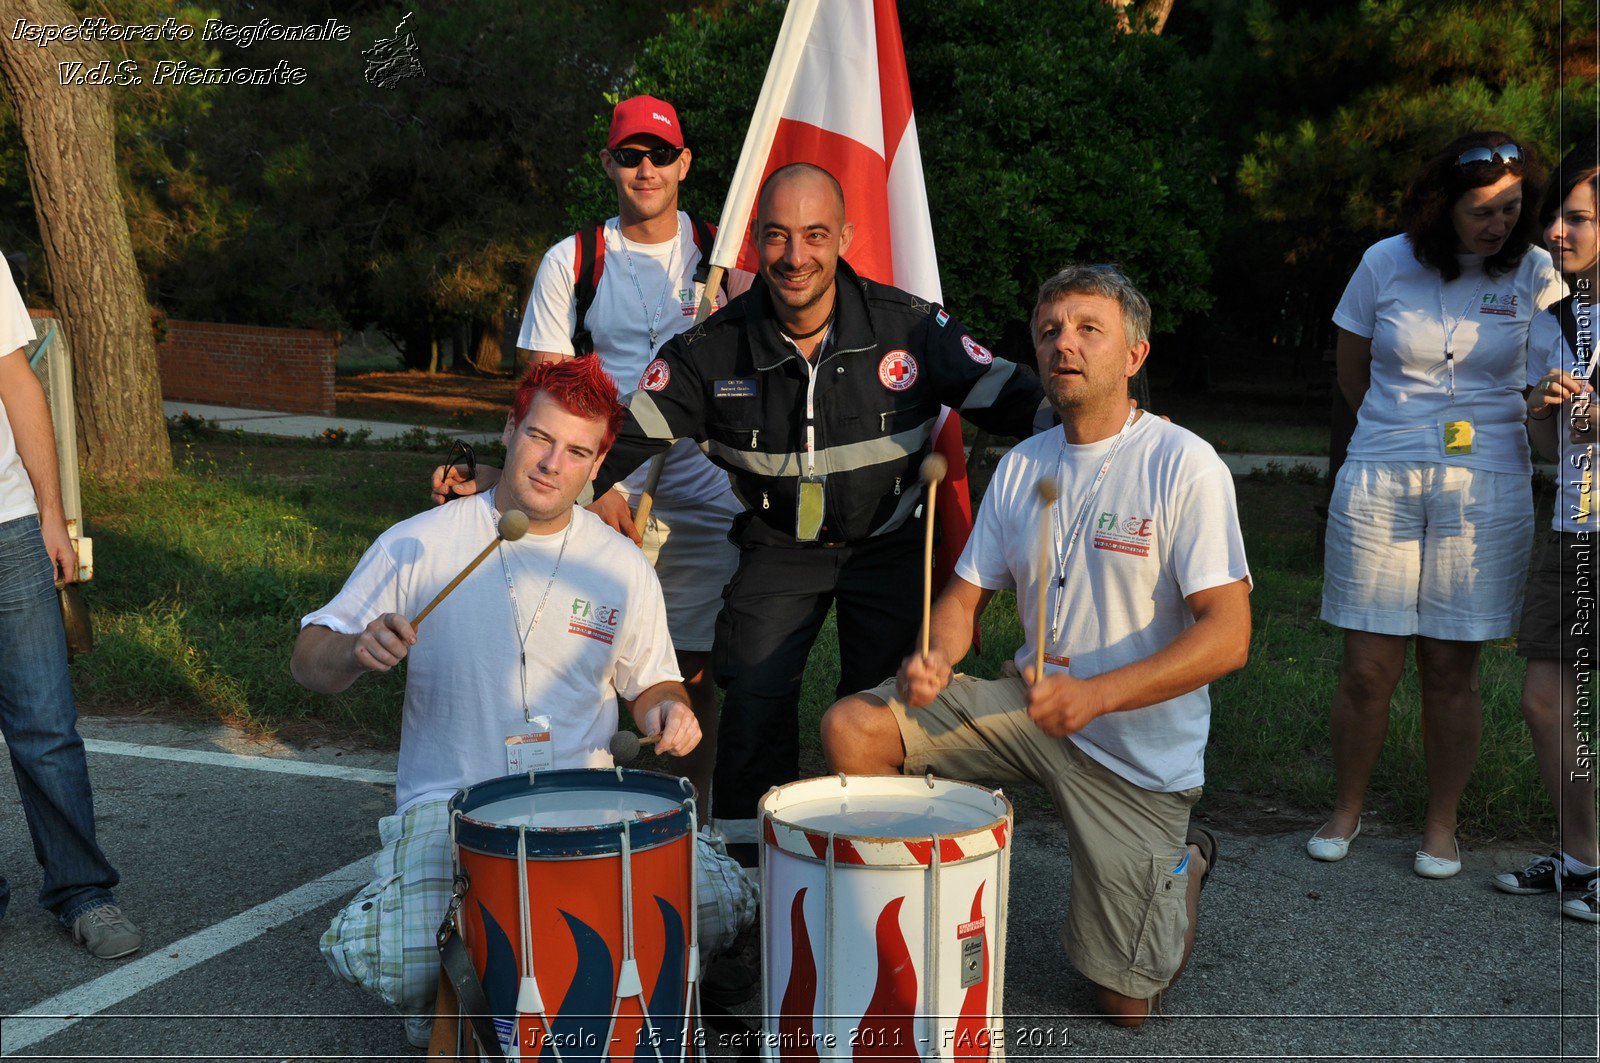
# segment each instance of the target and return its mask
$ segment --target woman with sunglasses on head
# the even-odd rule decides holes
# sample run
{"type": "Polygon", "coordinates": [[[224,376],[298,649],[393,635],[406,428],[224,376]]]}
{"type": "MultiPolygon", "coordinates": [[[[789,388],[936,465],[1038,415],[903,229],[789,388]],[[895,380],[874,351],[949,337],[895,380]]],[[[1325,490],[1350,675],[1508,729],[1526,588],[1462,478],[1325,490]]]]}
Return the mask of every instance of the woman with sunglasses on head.
{"type": "Polygon", "coordinates": [[[1368,248],[1336,311],[1338,385],[1359,418],[1330,501],[1322,618],[1345,629],[1343,656],[1331,711],[1331,740],[1337,783],[1333,814],[1306,844],[1314,860],[1342,860],[1358,833],[1365,793],[1388,728],[1390,701],[1404,666],[1407,644],[1415,636],[1430,800],[1413,871],[1425,878],[1449,878],[1461,869],[1455,834],[1458,804],[1477,756],[1483,716],[1477,676],[1481,644],[1514,631],[1532,528],[1531,472],[1522,399],[1527,332],[1536,312],[1562,294],[1548,254],[1534,245],[1538,219],[1522,205],[1538,198],[1543,175],[1527,147],[1496,131],[1462,136],[1425,164],[1401,200],[1405,232],[1368,248]]]}
{"type": "Polygon", "coordinates": [[[1584,697],[1596,664],[1595,630],[1597,522],[1591,491],[1597,426],[1600,420],[1590,376],[1595,336],[1595,296],[1600,283],[1600,236],[1597,232],[1597,195],[1600,191],[1600,143],[1592,138],[1569,153],[1560,166],[1543,203],[1544,241],[1572,294],[1536,317],[1530,330],[1527,359],[1528,434],[1537,451],[1557,462],[1558,494],[1550,532],[1529,578],[1517,649],[1528,661],[1521,702],[1542,780],[1557,810],[1560,850],[1531,862],[1525,869],[1496,874],[1493,885],[1506,893],[1520,894],[1563,893],[1562,914],[1591,922],[1600,921],[1596,892],[1600,848],[1597,844],[1596,791],[1592,754],[1593,702],[1584,697]]]}

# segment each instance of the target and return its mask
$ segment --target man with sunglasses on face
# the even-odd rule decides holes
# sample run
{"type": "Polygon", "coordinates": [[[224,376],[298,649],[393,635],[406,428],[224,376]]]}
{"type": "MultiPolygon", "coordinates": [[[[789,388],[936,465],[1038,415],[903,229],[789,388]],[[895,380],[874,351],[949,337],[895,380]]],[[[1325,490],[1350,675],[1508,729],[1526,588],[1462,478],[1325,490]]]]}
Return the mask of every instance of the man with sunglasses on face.
{"type": "MultiPolygon", "coordinates": [[[[694,322],[715,230],[678,208],[680,182],[688,175],[692,159],[674,106],[651,96],[636,96],[617,103],[600,163],[617,190],[618,215],[568,237],[545,252],[531,292],[517,344],[536,361],[562,360],[593,353],[623,393],[633,390],[662,345],[694,322]]],[[[726,473],[712,465],[691,440],[682,440],[666,454],[648,523],[637,526],[633,514],[649,471],[647,466],[597,497],[587,508],[642,546],[661,581],[676,658],[705,738],[698,749],[674,765],[692,780],[704,804],[715,748],[717,702],[707,665],[721,592],[737,565],[737,551],[727,538],[730,525],[742,508],[732,493],[726,473]]],[[[454,462],[434,478],[435,501],[489,487],[498,475],[488,468],[475,485],[464,467],[454,462]]],[[[748,275],[739,274],[734,294],[749,285],[748,275]]]]}

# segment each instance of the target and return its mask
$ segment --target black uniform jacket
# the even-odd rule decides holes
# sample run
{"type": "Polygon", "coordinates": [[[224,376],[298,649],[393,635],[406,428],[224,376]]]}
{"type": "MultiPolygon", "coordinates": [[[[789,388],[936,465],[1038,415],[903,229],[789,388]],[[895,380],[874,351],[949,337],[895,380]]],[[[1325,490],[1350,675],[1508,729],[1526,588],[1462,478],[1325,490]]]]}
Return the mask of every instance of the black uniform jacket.
{"type": "Polygon", "coordinates": [[[637,390],[625,399],[629,415],[595,482],[596,492],[606,490],[681,436],[697,440],[713,462],[730,472],[735,491],[755,518],[780,536],[795,535],[798,490],[802,476],[822,478],[825,506],[821,542],[853,542],[895,530],[909,518],[922,500],[918,468],[929,451],[941,405],[949,406],[993,434],[1027,437],[1043,397],[1036,375],[1014,363],[994,357],[940,307],[895,288],[860,277],[842,260],[838,265],[836,315],[828,341],[818,350],[813,368],[782,335],[762,281],[701,324],[673,338],[648,367],[637,390]]]}

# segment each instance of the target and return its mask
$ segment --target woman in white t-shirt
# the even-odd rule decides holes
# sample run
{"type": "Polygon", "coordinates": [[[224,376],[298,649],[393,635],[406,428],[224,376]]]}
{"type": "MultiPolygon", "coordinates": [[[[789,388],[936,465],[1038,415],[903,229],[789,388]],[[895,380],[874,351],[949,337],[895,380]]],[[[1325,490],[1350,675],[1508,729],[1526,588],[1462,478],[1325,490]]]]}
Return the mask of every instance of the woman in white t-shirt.
{"type": "Polygon", "coordinates": [[[1455,835],[1457,806],[1477,756],[1483,718],[1476,671],[1482,642],[1511,634],[1515,627],[1532,526],[1531,467],[1523,422],[1524,361],[1529,323],[1561,290],[1547,253],[1534,245],[1538,218],[1522,205],[1542,192],[1542,173],[1528,149],[1501,132],[1478,132],[1459,138],[1424,166],[1402,198],[1405,232],[1368,248],[1335,313],[1339,385],[1359,419],[1330,502],[1322,618],[1345,629],[1344,652],[1331,711],[1331,739],[1337,786],[1333,814],[1307,843],[1309,856],[1326,861],[1342,859],[1358,832],[1365,791],[1387,731],[1390,699],[1404,667],[1407,642],[1415,635],[1430,801],[1413,870],[1425,878],[1447,878],[1461,869],[1455,835]]]}
{"type": "Polygon", "coordinates": [[[1600,284],[1600,232],[1596,206],[1600,188],[1600,143],[1591,137],[1564,158],[1543,204],[1544,240],[1573,294],[1537,316],[1530,330],[1527,363],[1528,434],[1537,451],[1557,462],[1558,493],[1552,523],[1538,561],[1529,575],[1517,651],[1528,660],[1521,702],[1542,780],[1557,811],[1560,848],[1521,869],[1495,875],[1496,888],[1511,894],[1564,893],[1563,915],[1600,923],[1596,892],[1600,864],[1593,755],[1594,713],[1592,699],[1585,696],[1596,664],[1597,537],[1593,487],[1596,432],[1600,411],[1593,403],[1594,300],[1600,284]]]}

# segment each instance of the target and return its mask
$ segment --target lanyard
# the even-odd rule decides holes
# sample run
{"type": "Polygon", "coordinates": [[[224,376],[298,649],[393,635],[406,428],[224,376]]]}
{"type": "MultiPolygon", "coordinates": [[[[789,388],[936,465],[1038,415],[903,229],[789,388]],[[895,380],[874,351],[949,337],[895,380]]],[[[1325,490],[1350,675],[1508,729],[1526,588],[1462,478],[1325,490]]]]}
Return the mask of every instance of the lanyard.
{"type": "MultiPolygon", "coordinates": [[[[780,330],[780,336],[789,343],[808,370],[808,379],[805,403],[805,420],[804,443],[806,458],[805,476],[815,477],[815,388],[817,377],[817,366],[812,359],[807,359],[793,338],[780,330]]],[[[820,363],[829,345],[833,316],[831,313],[823,328],[828,329],[814,353],[815,362],[820,363]]]]}
{"type": "Polygon", "coordinates": [[[632,258],[627,239],[620,232],[620,220],[617,225],[617,235],[623,249],[630,276],[646,320],[651,356],[656,352],[659,326],[667,295],[675,286],[675,268],[681,237],[681,224],[675,233],[665,272],[665,277],[658,303],[652,316],[644,298],[639,274],[632,258]]]}
{"type": "MultiPolygon", "coordinates": [[[[1055,541],[1058,572],[1054,581],[1056,589],[1056,602],[1052,611],[1048,645],[1053,646],[1058,639],[1068,562],[1085,526],[1093,504],[1115,458],[1127,436],[1127,431],[1137,417],[1138,407],[1130,405],[1128,417],[1112,443],[1075,517],[1069,538],[1061,524],[1064,519],[1063,499],[1059,497],[1053,509],[1057,527],[1060,531],[1055,541]]],[[[1058,463],[1064,469],[1067,444],[1064,427],[1058,463]]],[[[1049,594],[1048,584],[1042,592],[1049,594]]]]}
{"type": "Polygon", "coordinates": [[[541,617],[559,571],[575,518],[569,513],[569,520],[563,536],[555,563],[529,625],[524,632],[520,620],[519,604],[511,572],[504,553],[504,540],[499,545],[498,554],[506,581],[513,614],[513,633],[518,643],[519,655],[519,673],[522,704],[525,722],[531,723],[531,712],[526,691],[526,650],[527,642],[541,617]]]}
{"type": "Polygon", "coordinates": [[[1461,315],[1452,322],[1445,305],[1444,280],[1441,274],[1439,289],[1440,316],[1445,335],[1444,349],[1447,374],[1447,386],[1449,398],[1454,399],[1455,383],[1453,345],[1453,338],[1458,328],[1470,315],[1474,306],[1478,303],[1487,280],[1487,275],[1478,285],[1461,315]]]}

